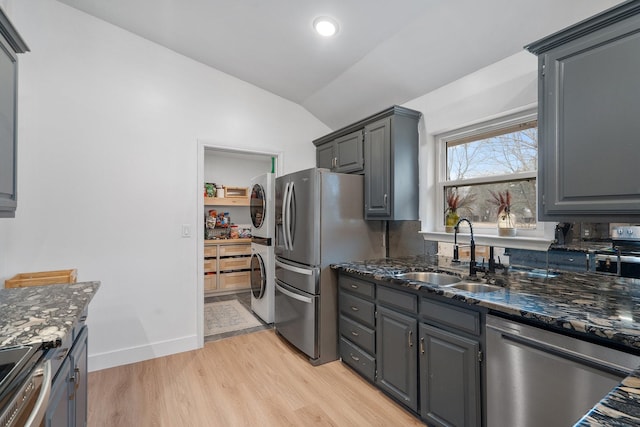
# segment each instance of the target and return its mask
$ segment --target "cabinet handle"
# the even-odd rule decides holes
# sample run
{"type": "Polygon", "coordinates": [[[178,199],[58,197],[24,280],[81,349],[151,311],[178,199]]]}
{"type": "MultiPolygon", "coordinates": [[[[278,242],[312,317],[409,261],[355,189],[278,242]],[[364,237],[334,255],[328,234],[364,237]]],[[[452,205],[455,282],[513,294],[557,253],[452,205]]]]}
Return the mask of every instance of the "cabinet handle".
{"type": "Polygon", "coordinates": [[[352,354],[350,354],[350,356],[353,360],[357,362],[359,361],[359,357],[357,357],[352,354]]]}
{"type": "Polygon", "coordinates": [[[357,312],[358,310],[359,312],[359,308],[354,306],[351,306],[351,308],[352,310],[357,312]]]}
{"type": "Polygon", "coordinates": [[[358,289],[358,285],[354,284],[351,284],[351,288],[354,289],[358,289]]]}
{"type": "Polygon", "coordinates": [[[412,336],[412,331],[409,331],[408,339],[408,343],[409,347],[413,347],[412,336]]]}
{"type": "Polygon", "coordinates": [[[420,340],[420,350],[421,354],[424,354],[425,352],[424,341],[424,337],[421,337],[420,340]]]}
{"type": "Polygon", "coordinates": [[[385,207],[387,206],[387,202],[388,196],[385,192],[384,197],[384,205],[385,207]]]}
{"type": "Polygon", "coordinates": [[[74,375],[70,377],[70,382],[74,383],[74,388],[72,393],[69,397],[69,400],[74,400],[76,396],[76,393],[79,387],[80,383],[80,370],[77,366],[74,370],[74,375]]]}
{"type": "Polygon", "coordinates": [[[360,336],[359,335],[359,333],[355,331],[351,331],[351,334],[356,337],[360,336]]]}

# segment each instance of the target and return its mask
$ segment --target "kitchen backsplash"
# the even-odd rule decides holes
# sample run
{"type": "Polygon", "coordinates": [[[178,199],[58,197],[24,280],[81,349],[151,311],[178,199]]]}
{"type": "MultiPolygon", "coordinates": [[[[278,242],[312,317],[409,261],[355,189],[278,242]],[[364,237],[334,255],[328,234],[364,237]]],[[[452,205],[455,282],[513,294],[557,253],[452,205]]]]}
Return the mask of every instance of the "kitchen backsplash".
{"type": "Polygon", "coordinates": [[[420,233],[421,225],[420,221],[388,221],[388,243],[387,254],[391,257],[396,257],[418,255],[435,255],[438,250],[437,242],[430,241],[426,241],[420,233]]]}

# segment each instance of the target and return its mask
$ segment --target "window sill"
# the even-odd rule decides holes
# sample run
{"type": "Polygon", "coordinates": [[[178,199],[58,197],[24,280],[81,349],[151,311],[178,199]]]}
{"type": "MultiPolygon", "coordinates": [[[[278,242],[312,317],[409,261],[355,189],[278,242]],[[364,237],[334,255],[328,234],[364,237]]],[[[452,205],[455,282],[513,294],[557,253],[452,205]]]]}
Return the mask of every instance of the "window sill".
{"type": "MultiPolygon", "coordinates": [[[[495,235],[477,234],[474,233],[474,240],[476,245],[482,245],[498,247],[519,249],[543,251],[547,251],[553,242],[553,239],[538,237],[526,237],[522,236],[510,237],[503,237],[495,235]]],[[[422,231],[420,232],[425,240],[452,243],[454,242],[454,233],[422,231]]],[[[458,243],[469,243],[469,233],[463,230],[458,236],[458,243]]]]}

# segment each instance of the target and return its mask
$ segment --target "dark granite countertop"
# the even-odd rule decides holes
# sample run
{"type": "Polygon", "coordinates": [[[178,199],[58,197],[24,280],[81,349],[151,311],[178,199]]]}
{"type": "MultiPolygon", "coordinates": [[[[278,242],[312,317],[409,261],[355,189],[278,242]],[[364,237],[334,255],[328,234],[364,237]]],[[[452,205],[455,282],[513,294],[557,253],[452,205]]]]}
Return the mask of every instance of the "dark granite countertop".
{"type": "MultiPolygon", "coordinates": [[[[403,258],[372,260],[335,264],[332,268],[385,282],[408,290],[439,295],[469,304],[482,307],[554,329],[559,329],[582,338],[587,337],[618,348],[624,348],[640,356],[640,280],[585,273],[567,273],[549,274],[545,271],[523,269],[490,275],[479,273],[477,279],[504,287],[498,291],[487,293],[474,293],[451,288],[395,278],[395,274],[412,271],[444,271],[458,275],[468,280],[468,266],[452,263],[450,258],[439,256],[429,257],[421,256],[403,258]]],[[[640,366],[584,417],[577,425],[582,426],[607,426],[640,425],[640,366]]]]}
{"type": "Polygon", "coordinates": [[[6,347],[16,345],[25,345],[42,343],[45,348],[57,347],[77,323],[100,286],[100,282],[80,282],[82,283],[36,286],[20,288],[0,289],[0,311],[2,315],[0,322],[0,347],[6,347]]]}

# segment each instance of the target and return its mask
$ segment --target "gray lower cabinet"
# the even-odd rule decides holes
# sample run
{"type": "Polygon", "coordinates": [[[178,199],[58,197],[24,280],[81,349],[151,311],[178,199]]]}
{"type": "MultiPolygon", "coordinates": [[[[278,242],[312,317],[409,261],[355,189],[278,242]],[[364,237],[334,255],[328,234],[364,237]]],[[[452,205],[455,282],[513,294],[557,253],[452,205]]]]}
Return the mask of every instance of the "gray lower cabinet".
{"type": "Polygon", "coordinates": [[[637,82],[640,71],[640,4],[636,2],[624,2],[618,6],[527,46],[528,50],[538,55],[539,69],[538,119],[539,135],[538,187],[540,220],[576,220],[602,222],[623,222],[636,221],[640,212],[640,175],[637,136],[640,132],[640,87],[637,82]]]}
{"type": "Polygon", "coordinates": [[[420,355],[420,375],[421,415],[431,426],[480,426],[480,398],[479,365],[477,359],[479,348],[479,342],[435,327],[421,322],[419,329],[420,355]]]}
{"type": "Polygon", "coordinates": [[[17,54],[27,52],[28,48],[0,7],[0,119],[0,169],[0,217],[14,217],[17,206],[17,113],[18,67],[17,54]]]}
{"type": "Polygon", "coordinates": [[[340,355],[344,363],[350,366],[371,382],[375,379],[376,360],[375,355],[375,306],[374,301],[375,287],[373,283],[359,280],[349,276],[341,275],[339,279],[339,334],[340,338],[339,347],[340,355]]]}
{"type": "Polygon", "coordinates": [[[474,427],[482,425],[481,356],[481,347],[482,323],[480,313],[475,311],[426,298],[421,298],[420,305],[419,347],[420,385],[420,413],[429,425],[447,427],[474,427]]]}
{"type": "Polygon", "coordinates": [[[376,384],[382,389],[402,402],[413,411],[418,412],[418,391],[417,336],[417,320],[413,317],[385,307],[377,306],[377,324],[376,328],[377,340],[377,349],[376,353],[377,365],[377,371],[376,384]]]}
{"type": "Polygon", "coordinates": [[[88,390],[87,383],[87,353],[88,331],[86,326],[82,326],[78,334],[74,334],[75,338],[70,348],[64,346],[59,349],[51,350],[51,356],[54,366],[59,366],[53,379],[50,402],[45,414],[44,427],[87,427],[87,394],[88,390]]]}
{"type": "Polygon", "coordinates": [[[482,370],[483,317],[479,311],[397,289],[380,283],[367,281],[344,273],[339,273],[339,305],[340,353],[342,361],[421,418],[430,426],[478,427],[483,425],[482,370]]]}
{"type": "Polygon", "coordinates": [[[335,172],[344,173],[357,173],[362,171],[364,167],[363,150],[363,133],[361,129],[343,136],[339,137],[332,141],[324,144],[317,147],[316,151],[317,157],[317,167],[326,168],[330,169],[335,172]]]}

